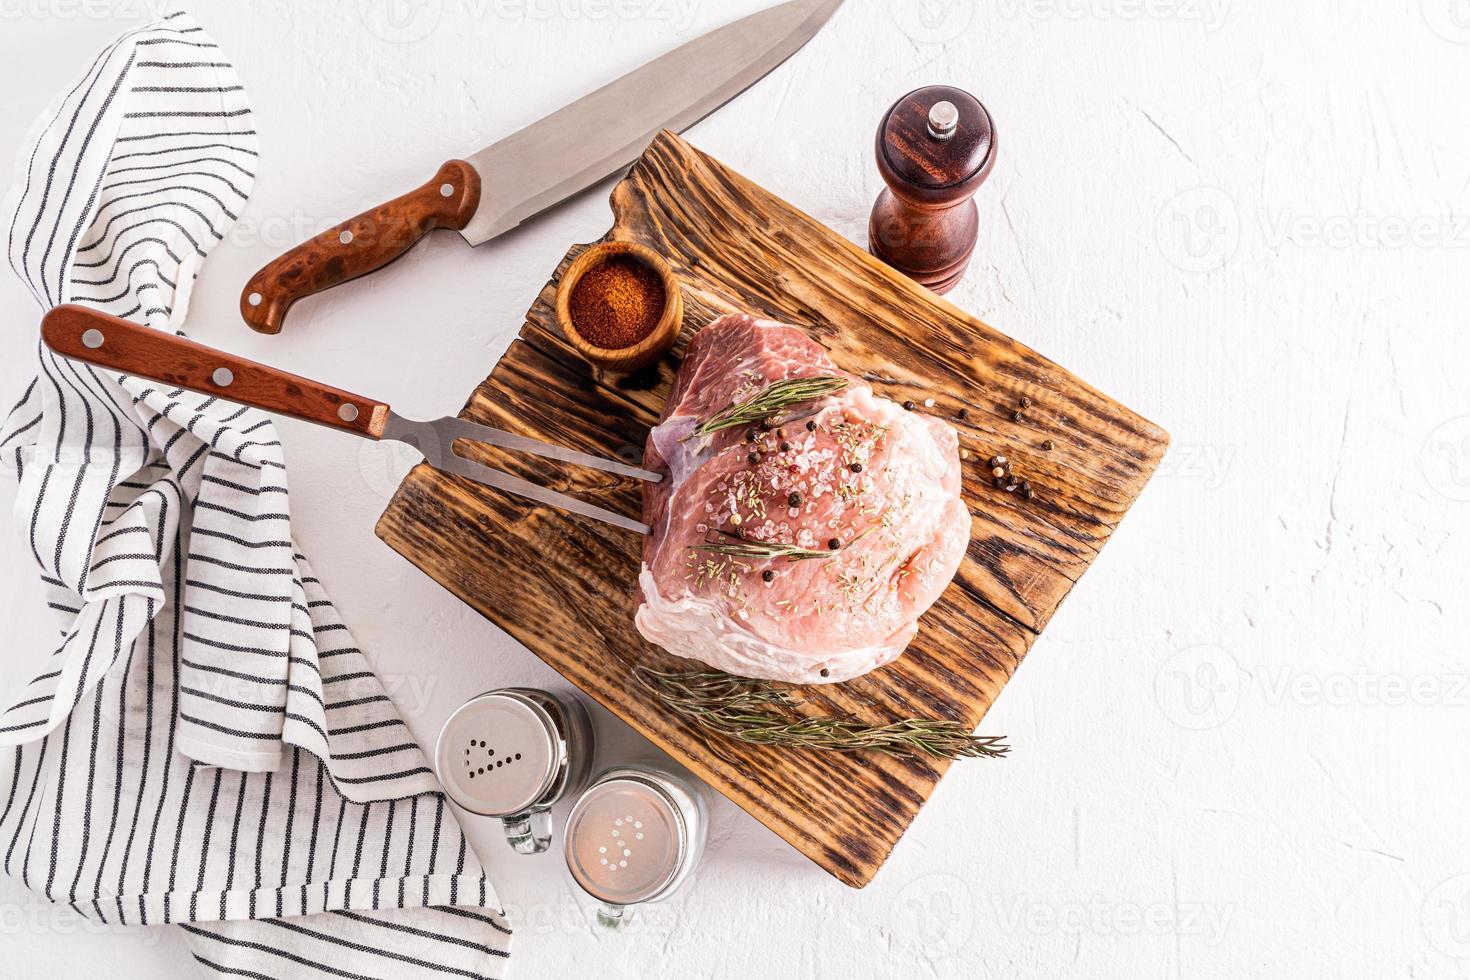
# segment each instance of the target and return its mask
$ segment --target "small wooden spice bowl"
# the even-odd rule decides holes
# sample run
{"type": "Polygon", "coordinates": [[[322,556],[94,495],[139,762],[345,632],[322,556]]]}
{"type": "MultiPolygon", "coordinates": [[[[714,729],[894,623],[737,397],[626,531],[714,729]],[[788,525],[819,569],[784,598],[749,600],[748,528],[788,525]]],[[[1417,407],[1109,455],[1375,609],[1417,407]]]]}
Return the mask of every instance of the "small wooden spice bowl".
{"type": "Polygon", "coordinates": [[[657,361],[672,347],[681,329],[683,316],[683,298],[679,283],[667,261],[650,248],[636,243],[620,241],[607,241],[590,247],[573,261],[559,284],[556,299],[556,312],[558,323],[569,344],[589,363],[610,372],[624,374],[636,371],[657,361]],[[662,313],[657,322],[644,338],[631,346],[616,349],[600,347],[586,339],[575,323],[571,308],[573,293],[586,274],[603,263],[618,256],[626,256],[656,273],[663,286],[664,302],[662,313]]]}

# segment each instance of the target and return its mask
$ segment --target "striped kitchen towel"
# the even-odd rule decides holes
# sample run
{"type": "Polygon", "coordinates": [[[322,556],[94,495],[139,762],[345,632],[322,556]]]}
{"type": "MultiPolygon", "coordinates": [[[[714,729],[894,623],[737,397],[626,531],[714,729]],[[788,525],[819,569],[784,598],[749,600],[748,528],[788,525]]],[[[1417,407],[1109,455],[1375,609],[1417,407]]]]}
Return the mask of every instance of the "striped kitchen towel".
{"type": "MultiPolygon", "coordinates": [[[[8,672],[32,678],[0,715],[0,851],[5,871],[39,893],[101,923],[181,925],[200,964],[213,974],[244,977],[501,977],[510,935],[497,899],[419,749],[293,540],[286,468],[274,424],[260,412],[61,359],[37,341],[39,314],[27,329],[39,370],[0,430],[0,459],[18,475],[18,540],[7,553],[36,564],[60,633],[54,650],[9,650],[8,672]]],[[[177,332],[201,261],[237,218],[252,187],[258,156],[252,112],[238,77],[218,45],[184,13],[119,37],[39,120],[19,157],[17,182],[0,215],[11,267],[44,309],[71,301],[177,332]]]]}

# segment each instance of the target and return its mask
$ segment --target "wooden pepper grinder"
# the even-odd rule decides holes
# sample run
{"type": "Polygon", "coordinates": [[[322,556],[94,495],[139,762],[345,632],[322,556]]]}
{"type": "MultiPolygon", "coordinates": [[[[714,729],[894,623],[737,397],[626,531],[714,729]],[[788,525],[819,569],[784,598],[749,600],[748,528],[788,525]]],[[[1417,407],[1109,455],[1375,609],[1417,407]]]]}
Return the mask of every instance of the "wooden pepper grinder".
{"type": "Polygon", "coordinates": [[[968,92],[948,86],[929,86],[906,95],[890,108],[877,131],[876,148],[878,167],[887,186],[875,204],[869,224],[869,248],[874,255],[938,293],[948,292],[963,278],[977,242],[979,218],[973,196],[994,167],[996,138],[992,119],[983,105],[968,92]]]}

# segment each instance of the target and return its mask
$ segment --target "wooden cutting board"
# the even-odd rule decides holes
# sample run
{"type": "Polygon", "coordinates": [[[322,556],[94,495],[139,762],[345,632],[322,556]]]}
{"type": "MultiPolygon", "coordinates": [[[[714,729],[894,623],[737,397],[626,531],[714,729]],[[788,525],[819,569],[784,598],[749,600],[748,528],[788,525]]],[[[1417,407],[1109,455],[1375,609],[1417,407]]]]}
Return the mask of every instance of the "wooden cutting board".
{"type": "MultiPolygon", "coordinates": [[[[685,285],[684,335],[666,360],[633,379],[596,377],[566,344],[555,323],[554,296],[562,272],[586,246],[574,247],[536,299],[518,338],[460,413],[462,417],[596,453],[640,459],[647,429],[656,422],[689,335],[719,314],[742,310],[805,326],[842,368],[866,377],[878,393],[948,419],[961,433],[973,540],[955,581],[922,620],[918,637],[899,661],[851,682],[803,691],[811,712],[846,712],[876,723],[917,716],[955,719],[975,728],[1057,608],[1124,516],[1166,451],[1166,433],[1046,359],[901,276],[819,223],[667,132],[656,140],[611,196],[616,223],[606,238],[642,242],[668,258],[685,285]],[[1002,453],[1037,492],[1033,500],[991,486],[986,460],[1002,453]],[[1031,406],[1012,419],[1023,395],[1031,406]]],[[[377,527],[378,536],[589,694],[840,880],[858,888],[870,881],[936,786],[948,764],[756,747],[713,736],[661,710],[629,678],[632,664],[690,668],[642,640],[632,624],[641,539],[421,466],[407,476],[377,527]]],[[[476,458],[635,517],[640,511],[640,487],[635,481],[482,448],[476,458]]],[[[970,766],[1028,765],[1024,742],[1008,760],[971,760],[970,766]]]]}

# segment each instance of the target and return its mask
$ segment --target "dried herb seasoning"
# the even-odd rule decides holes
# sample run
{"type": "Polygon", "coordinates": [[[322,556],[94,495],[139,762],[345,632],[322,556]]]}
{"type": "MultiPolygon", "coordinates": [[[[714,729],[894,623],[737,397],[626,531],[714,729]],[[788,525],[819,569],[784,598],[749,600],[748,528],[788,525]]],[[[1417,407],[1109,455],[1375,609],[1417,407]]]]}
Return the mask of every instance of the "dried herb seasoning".
{"type": "MultiPolygon", "coordinates": [[[[794,710],[802,703],[791,694],[764,681],[742,678],[720,672],[664,672],[640,665],[633,669],[633,679],[668,709],[712,731],[746,743],[813,750],[846,752],[873,751],[896,757],[957,759],[978,757],[999,758],[1010,753],[1003,737],[975,735],[956,721],[907,719],[884,725],[870,725],[851,718],[802,716],[794,710]]],[[[824,668],[820,672],[824,678],[831,672],[824,668]]]]}

